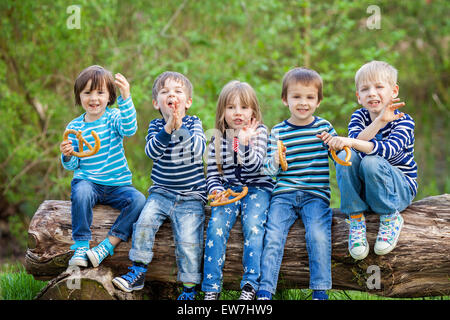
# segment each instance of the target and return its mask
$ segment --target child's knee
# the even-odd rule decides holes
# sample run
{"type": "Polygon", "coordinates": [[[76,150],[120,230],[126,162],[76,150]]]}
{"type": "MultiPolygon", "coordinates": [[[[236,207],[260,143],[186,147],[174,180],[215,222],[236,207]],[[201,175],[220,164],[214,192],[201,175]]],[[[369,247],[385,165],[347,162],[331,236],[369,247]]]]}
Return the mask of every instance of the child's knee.
{"type": "Polygon", "coordinates": [[[71,201],[74,202],[78,203],[83,202],[90,202],[94,200],[95,198],[95,193],[94,189],[92,185],[89,181],[82,180],[72,187],[71,197],[71,201]]]}

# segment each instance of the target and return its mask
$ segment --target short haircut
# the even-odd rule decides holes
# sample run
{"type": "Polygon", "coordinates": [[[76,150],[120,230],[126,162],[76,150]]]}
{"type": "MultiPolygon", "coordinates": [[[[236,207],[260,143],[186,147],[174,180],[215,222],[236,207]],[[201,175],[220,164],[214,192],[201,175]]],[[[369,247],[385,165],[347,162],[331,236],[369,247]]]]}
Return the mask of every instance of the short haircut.
{"type": "Polygon", "coordinates": [[[355,77],[355,81],[356,91],[360,85],[367,82],[371,82],[384,81],[388,83],[394,87],[397,83],[398,70],[386,62],[374,60],[365,64],[356,72],[355,77]]]}
{"type": "Polygon", "coordinates": [[[188,78],[184,75],[180,73],[172,71],[166,71],[161,74],[155,79],[152,90],[152,99],[156,101],[157,100],[158,92],[164,87],[165,83],[168,79],[171,79],[181,83],[185,89],[188,98],[192,98],[193,91],[193,87],[192,84],[188,78]]]}
{"type": "Polygon", "coordinates": [[[317,87],[318,91],[318,102],[322,101],[323,97],[323,82],[321,76],[314,70],[302,67],[298,67],[293,69],[292,69],[285,74],[283,78],[282,87],[281,97],[283,100],[287,100],[287,93],[289,85],[296,83],[301,83],[308,86],[312,84],[317,87]]]}
{"type": "Polygon", "coordinates": [[[91,80],[90,90],[101,89],[104,83],[109,93],[109,100],[107,106],[110,106],[114,104],[116,100],[116,96],[115,83],[112,73],[108,70],[98,65],[92,65],[83,70],[78,76],[75,81],[74,87],[75,103],[77,105],[81,105],[80,94],[90,80],[91,80]]]}

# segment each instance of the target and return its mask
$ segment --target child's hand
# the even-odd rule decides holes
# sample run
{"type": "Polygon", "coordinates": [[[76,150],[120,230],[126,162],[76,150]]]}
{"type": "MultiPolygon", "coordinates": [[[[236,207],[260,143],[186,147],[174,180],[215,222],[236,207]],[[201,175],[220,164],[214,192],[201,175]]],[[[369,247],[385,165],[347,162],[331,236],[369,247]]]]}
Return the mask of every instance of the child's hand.
{"type": "Polygon", "coordinates": [[[178,130],[181,127],[182,123],[182,118],[179,113],[179,104],[177,101],[174,103],[173,112],[173,128],[174,130],[178,130]]]}
{"type": "Polygon", "coordinates": [[[337,151],[341,150],[346,146],[352,148],[353,146],[353,140],[349,138],[329,135],[329,133],[324,131],[320,134],[317,134],[316,137],[320,138],[324,143],[328,145],[329,149],[329,150],[333,150],[337,151]]]}
{"type": "Polygon", "coordinates": [[[71,155],[74,150],[73,145],[72,147],[72,142],[69,140],[64,140],[60,145],[60,152],[65,156],[71,156],[71,155]]]}
{"type": "Polygon", "coordinates": [[[404,113],[400,112],[402,113],[395,114],[394,111],[399,108],[405,106],[405,102],[397,102],[401,100],[398,98],[394,98],[396,99],[392,99],[392,103],[385,108],[380,114],[379,116],[379,120],[386,124],[392,121],[397,120],[404,116],[404,113]]]}
{"type": "Polygon", "coordinates": [[[128,99],[128,98],[130,95],[130,86],[127,80],[124,76],[119,73],[115,74],[115,83],[119,88],[119,90],[123,99],[124,100],[128,99]]]}
{"type": "Polygon", "coordinates": [[[239,142],[245,145],[248,145],[251,139],[258,134],[256,128],[257,128],[259,124],[256,120],[255,118],[252,118],[249,123],[240,130],[239,131],[238,136],[239,142]]]}

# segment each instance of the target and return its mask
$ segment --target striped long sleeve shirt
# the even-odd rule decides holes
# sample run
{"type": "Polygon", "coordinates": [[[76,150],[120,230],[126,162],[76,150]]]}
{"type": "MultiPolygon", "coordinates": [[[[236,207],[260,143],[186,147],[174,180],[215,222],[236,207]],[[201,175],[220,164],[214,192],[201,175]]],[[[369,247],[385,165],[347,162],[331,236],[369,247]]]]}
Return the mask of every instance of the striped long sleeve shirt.
{"type": "Polygon", "coordinates": [[[204,170],[202,158],[206,145],[206,140],[200,119],[195,116],[185,116],[182,120],[182,126],[171,134],[167,133],[164,128],[165,120],[161,118],[152,120],[149,125],[146,141],[145,152],[148,157],[153,160],[153,166],[151,174],[152,185],[149,189],[149,192],[156,189],[162,189],[177,194],[197,197],[206,203],[206,183],[204,175],[204,170]]]}
{"type": "Polygon", "coordinates": [[[272,178],[264,173],[263,169],[263,165],[266,154],[268,135],[267,128],[263,125],[259,125],[257,129],[258,135],[251,139],[247,146],[239,144],[236,152],[233,147],[233,137],[224,136],[221,140],[220,147],[220,155],[219,160],[221,161],[222,173],[218,170],[215,146],[215,141],[214,137],[208,147],[207,176],[207,186],[209,195],[216,190],[219,192],[224,191],[226,185],[243,186],[258,186],[271,192],[275,183],[272,178]]]}
{"type": "MultiPolygon", "coordinates": [[[[415,140],[414,133],[415,123],[411,116],[405,113],[402,118],[390,122],[383,128],[379,131],[375,138],[368,140],[374,144],[373,151],[366,155],[377,155],[383,157],[392,165],[400,169],[405,175],[412,191],[414,195],[417,193],[418,184],[417,183],[417,165],[414,159],[414,144],[415,140]]],[[[363,130],[372,123],[368,110],[364,108],[356,110],[352,115],[348,127],[348,136],[355,139],[359,134],[363,130]]],[[[361,158],[367,154],[359,152],[361,158]]],[[[396,115],[401,111],[395,110],[396,115]]]]}
{"type": "MultiPolygon", "coordinates": [[[[117,100],[118,108],[111,108],[107,107],[104,114],[98,120],[91,122],[84,122],[85,113],[73,120],[67,125],[66,129],[81,130],[84,138],[93,146],[95,143],[90,131],[94,130],[99,136],[101,144],[100,150],[95,155],[82,158],[72,156],[69,161],[65,162],[63,153],[61,159],[62,164],[65,169],[74,171],[73,179],[81,179],[88,180],[101,185],[115,186],[130,185],[132,182],[132,174],[128,166],[123,145],[123,136],[133,136],[137,130],[136,111],[132,101],[131,96],[125,101],[120,95],[117,100]]],[[[71,141],[75,151],[79,151],[78,141],[74,135],[68,135],[71,141]]],[[[84,145],[84,149],[88,148],[84,145]]]]}
{"type": "Polygon", "coordinates": [[[311,124],[304,126],[296,126],[290,123],[286,120],[276,125],[272,128],[269,140],[268,153],[265,163],[265,168],[267,173],[276,177],[276,185],[272,194],[273,195],[301,190],[315,195],[329,202],[331,194],[329,183],[329,154],[327,146],[315,135],[325,131],[334,136],[337,135],[329,121],[319,117],[315,117],[315,120],[311,124]],[[275,164],[274,159],[274,153],[277,152],[277,140],[281,140],[286,148],[286,159],[288,163],[288,171],[282,171],[280,166],[275,164]]]}

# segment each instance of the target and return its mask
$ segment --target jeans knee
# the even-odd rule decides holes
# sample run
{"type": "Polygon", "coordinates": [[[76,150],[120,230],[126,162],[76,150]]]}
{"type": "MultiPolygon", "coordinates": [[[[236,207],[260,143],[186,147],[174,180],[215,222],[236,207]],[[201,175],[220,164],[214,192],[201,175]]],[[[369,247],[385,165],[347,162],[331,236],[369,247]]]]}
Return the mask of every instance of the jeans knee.
{"type": "Polygon", "coordinates": [[[375,177],[380,176],[380,174],[383,170],[382,171],[383,165],[383,163],[381,158],[377,156],[366,156],[361,160],[360,169],[360,173],[369,178],[371,177],[375,177]]]}
{"type": "Polygon", "coordinates": [[[71,201],[73,202],[80,203],[87,202],[89,203],[95,200],[95,193],[93,187],[90,182],[82,180],[83,181],[78,182],[75,186],[73,186],[71,194],[71,201]]]}

